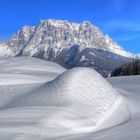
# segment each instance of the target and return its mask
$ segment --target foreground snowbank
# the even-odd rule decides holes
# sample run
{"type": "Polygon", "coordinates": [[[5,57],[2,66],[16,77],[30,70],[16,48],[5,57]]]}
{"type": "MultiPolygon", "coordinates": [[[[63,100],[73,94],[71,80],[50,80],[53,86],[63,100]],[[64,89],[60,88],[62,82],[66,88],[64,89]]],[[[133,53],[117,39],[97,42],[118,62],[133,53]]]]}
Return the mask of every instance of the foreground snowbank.
{"type": "Polygon", "coordinates": [[[30,92],[21,96],[19,96],[12,101],[7,107],[22,107],[41,106],[45,106],[50,111],[47,111],[49,115],[44,118],[40,125],[47,127],[49,132],[50,125],[53,130],[51,130],[51,134],[55,133],[62,134],[80,133],[84,132],[95,131],[117,125],[126,121],[129,119],[129,113],[126,106],[123,98],[112,88],[110,84],[105,81],[98,73],[91,69],[87,68],[75,68],[65,72],[54,80],[41,86],[41,87],[34,92],[30,92]],[[66,131],[62,131],[62,129],[65,130],[66,131]]]}
{"type": "MultiPolygon", "coordinates": [[[[117,93],[109,83],[95,71],[89,68],[75,68],[70,70],[64,71],[66,70],[53,63],[45,62],[45,63],[38,60],[33,58],[28,59],[20,58],[22,60],[15,58],[8,64],[4,58],[1,62],[1,66],[3,65],[1,73],[15,74],[15,69],[19,71],[22,78],[22,84],[18,85],[18,79],[16,84],[6,85],[0,86],[0,108],[2,109],[0,112],[0,133],[5,131],[5,136],[13,136],[13,139],[20,139],[21,134],[27,140],[35,137],[36,138],[45,139],[56,138],[62,136],[74,135],[78,133],[91,132],[108,128],[118,125],[125,122],[129,119],[129,112],[124,99],[121,95],[117,93]],[[25,84],[23,79],[27,79],[23,74],[31,75],[36,79],[36,83],[30,81],[30,84],[25,84]],[[42,83],[43,80],[44,82],[46,77],[46,83],[42,83]],[[45,68],[44,64],[48,64],[45,68]],[[51,73],[55,70],[54,74],[51,73]],[[9,66],[10,64],[12,68],[9,66]]],[[[7,82],[8,77],[6,77],[7,82]]]]}

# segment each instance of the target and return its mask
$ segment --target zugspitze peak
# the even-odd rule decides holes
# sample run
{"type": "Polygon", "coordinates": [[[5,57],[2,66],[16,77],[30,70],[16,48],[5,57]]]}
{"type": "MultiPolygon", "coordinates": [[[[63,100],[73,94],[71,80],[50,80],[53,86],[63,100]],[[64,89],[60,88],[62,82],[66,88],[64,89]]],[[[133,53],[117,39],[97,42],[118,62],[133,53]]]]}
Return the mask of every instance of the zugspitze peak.
{"type": "Polygon", "coordinates": [[[5,43],[4,42],[0,44],[0,56],[27,56],[36,57],[47,60],[55,62],[66,68],[70,68],[77,67],[81,66],[92,67],[102,74],[102,75],[107,76],[112,70],[120,65],[138,57],[137,55],[130,53],[126,51],[109,37],[109,36],[102,33],[99,28],[86,21],[80,23],[76,23],[60,20],[49,19],[47,20],[40,20],[38,25],[33,27],[29,26],[25,26],[11,37],[9,41],[5,43]]]}

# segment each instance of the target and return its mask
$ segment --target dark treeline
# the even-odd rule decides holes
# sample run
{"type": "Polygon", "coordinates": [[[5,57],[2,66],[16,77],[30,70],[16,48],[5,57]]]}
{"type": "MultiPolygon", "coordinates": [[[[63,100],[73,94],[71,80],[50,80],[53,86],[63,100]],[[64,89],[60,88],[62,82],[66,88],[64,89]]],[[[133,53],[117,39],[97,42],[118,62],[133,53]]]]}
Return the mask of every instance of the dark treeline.
{"type": "Polygon", "coordinates": [[[114,70],[111,74],[111,76],[120,76],[135,75],[140,75],[140,60],[135,60],[131,62],[130,62],[119,67],[114,70]]]}

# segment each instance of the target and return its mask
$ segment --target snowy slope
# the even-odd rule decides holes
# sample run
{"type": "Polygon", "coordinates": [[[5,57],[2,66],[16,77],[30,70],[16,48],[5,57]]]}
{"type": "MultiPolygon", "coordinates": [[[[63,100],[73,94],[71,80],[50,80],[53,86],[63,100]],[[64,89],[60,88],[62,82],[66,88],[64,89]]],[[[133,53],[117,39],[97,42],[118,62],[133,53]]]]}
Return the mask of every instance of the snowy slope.
{"type": "Polygon", "coordinates": [[[5,58],[0,58],[0,101],[0,108],[3,108],[5,105],[6,104],[14,98],[19,95],[28,93],[37,89],[44,83],[48,81],[50,81],[57,77],[57,76],[65,71],[65,69],[60,66],[56,64],[51,62],[47,62],[40,59],[32,58],[21,57],[17,58],[11,57],[7,57],[5,58]],[[8,93],[7,91],[8,88],[8,93]]]}
{"type": "MultiPolygon", "coordinates": [[[[90,69],[86,68],[76,68],[68,71],[63,74],[56,79],[51,82],[44,85],[34,92],[32,92],[26,95],[17,98],[7,106],[14,107],[18,107],[23,106],[21,107],[34,106],[45,106],[51,108],[57,107],[60,111],[59,113],[61,113],[61,109],[62,109],[63,114],[65,111],[65,117],[69,116],[66,111],[76,114],[79,116],[71,115],[71,118],[67,118],[65,121],[64,114],[57,115],[53,117],[58,117],[58,121],[62,119],[63,120],[62,124],[60,123],[59,122],[59,127],[63,126],[65,128],[69,128],[74,130],[72,131],[85,131],[101,129],[103,127],[99,126],[105,121],[105,119],[115,112],[117,115],[117,111],[119,112],[118,108],[121,106],[121,108],[124,112],[124,116],[120,117],[119,120],[120,121],[116,120],[111,123],[111,126],[116,124],[121,123],[129,119],[129,114],[122,98],[112,89],[110,85],[107,84],[105,80],[94,71],[90,69]],[[75,116],[76,122],[75,120],[71,120],[73,116],[74,118],[75,116]],[[71,122],[74,126],[70,125],[71,122]],[[96,81],[94,79],[95,77],[96,81]],[[85,118],[80,118],[83,117],[85,118]],[[69,123],[67,124],[68,121],[69,123]]],[[[53,125],[54,129],[57,129],[56,122],[50,118],[46,118],[56,123],[49,125],[53,125]]],[[[46,120],[46,125],[48,126],[48,120],[46,120]]],[[[109,128],[109,125],[105,124],[108,126],[109,128]]],[[[56,130],[57,132],[60,130],[56,130]]]]}
{"type": "Polygon", "coordinates": [[[131,114],[131,117],[129,121],[120,125],[113,127],[109,129],[106,129],[102,131],[95,133],[90,133],[73,136],[72,136],[57,138],[57,140],[86,140],[84,139],[91,140],[139,140],[140,138],[140,99],[140,76],[125,76],[121,77],[115,77],[107,78],[107,79],[118,92],[125,97],[128,106],[131,114]]]}
{"type": "Polygon", "coordinates": [[[42,59],[30,58],[31,59],[24,57],[17,57],[19,58],[13,57],[7,57],[5,58],[0,58],[0,86],[5,85],[22,84],[33,83],[37,83],[49,81],[53,79],[61,73],[65,71],[66,70],[57,64],[51,62],[40,60],[42,59]]]}
{"type": "Polygon", "coordinates": [[[123,77],[111,78],[107,79],[124,97],[125,95],[125,98],[131,114],[131,117],[129,121],[125,123],[123,123],[117,126],[111,128],[96,132],[92,133],[93,132],[87,133],[85,133],[77,135],[69,135],[65,137],[58,137],[55,139],[60,140],[86,140],[84,139],[93,140],[139,140],[140,138],[140,109],[139,111],[140,103],[140,97],[139,93],[140,91],[139,87],[140,81],[140,77],[138,76],[132,76],[128,77],[123,77]],[[132,90],[131,88],[132,86],[132,90]]]}
{"type": "Polygon", "coordinates": [[[105,129],[118,125],[129,122],[130,116],[125,100],[105,79],[92,69],[88,68],[75,68],[67,71],[55,63],[42,61],[44,60],[32,58],[16,57],[18,58],[4,58],[0,59],[0,65],[2,69],[0,71],[1,77],[4,73],[5,77],[6,78],[2,77],[3,81],[0,87],[0,139],[7,140],[32,140],[30,139],[40,140],[47,139],[47,140],[60,138],[65,139],[71,139],[71,135],[76,138],[85,133],[85,135],[96,131],[101,132],[105,129]],[[21,81],[17,78],[20,73],[21,81]],[[9,77],[9,75],[13,75],[13,78],[9,77]],[[33,81],[31,77],[35,78],[33,81]],[[16,78],[18,80],[15,82],[16,78]],[[24,76],[28,75],[29,77],[24,76]],[[12,80],[9,82],[7,81],[12,80]]]}

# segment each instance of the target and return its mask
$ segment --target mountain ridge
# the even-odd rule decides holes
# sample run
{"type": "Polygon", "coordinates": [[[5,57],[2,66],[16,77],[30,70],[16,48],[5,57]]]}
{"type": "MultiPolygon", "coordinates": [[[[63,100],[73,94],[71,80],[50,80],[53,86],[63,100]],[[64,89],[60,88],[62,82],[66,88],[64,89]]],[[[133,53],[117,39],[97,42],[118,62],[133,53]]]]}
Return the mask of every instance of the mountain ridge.
{"type": "Polygon", "coordinates": [[[94,66],[94,63],[97,61],[101,62],[100,59],[107,60],[109,55],[112,55],[113,61],[117,61],[118,65],[112,67],[110,70],[125,62],[130,61],[130,59],[136,59],[140,57],[138,55],[127,52],[107,35],[105,35],[101,32],[99,28],[86,21],[79,23],[69,22],[65,20],[59,20],[49,19],[47,20],[40,20],[39,24],[36,26],[24,26],[23,28],[13,35],[9,41],[5,43],[0,43],[0,56],[23,56],[38,57],[47,60],[54,61],[65,67],[71,68],[73,67],[80,66],[84,66],[98,68],[100,64],[94,66]],[[101,57],[95,56],[100,54],[100,50],[104,51],[106,55],[106,56],[101,55],[99,56],[101,57]],[[81,65],[81,60],[87,60],[87,63],[86,65],[82,63],[81,65]],[[87,57],[91,56],[92,53],[94,57],[94,59],[90,58],[88,61],[87,57]],[[89,54],[87,54],[87,49],[91,49],[93,51],[89,51],[89,54]],[[66,65],[69,64],[72,62],[71,66],[66,65]],[[84,53],[82,52],[86,52],[86,56],[84,53]],[[59,57],[59,61],[58,63],[58,59],[59,57]]]}

